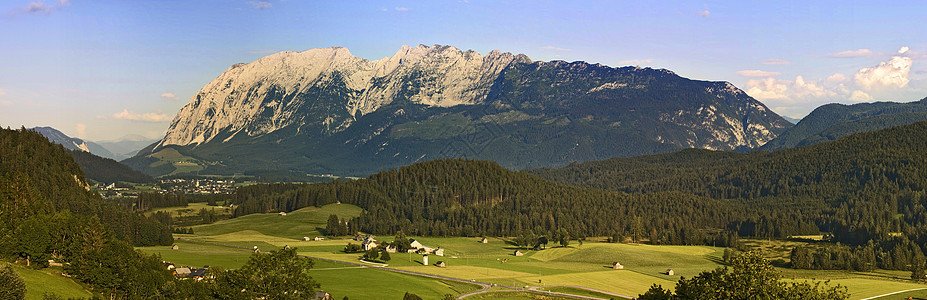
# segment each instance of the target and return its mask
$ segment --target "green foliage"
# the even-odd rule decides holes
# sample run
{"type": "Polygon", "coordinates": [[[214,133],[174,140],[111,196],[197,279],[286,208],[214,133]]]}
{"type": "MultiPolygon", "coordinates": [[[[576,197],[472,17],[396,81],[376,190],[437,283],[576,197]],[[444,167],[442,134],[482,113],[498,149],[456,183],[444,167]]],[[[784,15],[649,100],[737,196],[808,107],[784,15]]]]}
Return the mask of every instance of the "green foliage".
{"type": "Polygon", "coordinates": [[[346,253],[358,253],[363,252],[362,246],[357,244],[351,243],[349,242],[345,247],[343,251],[346,253]]]}
{"type": "Polygon", "coordinates": [[[336,214],[331,214],[328,219],[325,229],[325,233],[329,236],[341,236],[350,234],[350,229],[347,221],[340,219],[336,214]]]}
{"type": "MultiPolygon", "coordinates": [[[[834,252],[818,263],[800,262],[796,265],[812,268],[869,270],[866,264],[873,263],[883,268],[907,270],[913,256],[912,242],[923,252],[927,238],[927,193],[927,156],[927,121],[868,133],[857,134],[836,141],[774,152],[756,152],[745,154],[692,150],[669,154],[615,159],[571,165],[562,169],[530,170],[533,174],[562,183],[640,194],[671,191],[717,199],[738,213],[722,215],[727,225],[717,227],[731,230],[742,236],[783,238],[794,235],[832,233],[829,240],[854,247],[862,247],[872,241],[874,255],[864,253],[856,258],[834,252]],[[899,234],[903,239],[895,239],[899,234]]],[[[680,230],[683,240],[700,232],[680,230]]],[[[632,223],[632,235],[639,232],[636,225],[632,223]]],[[[853,248],[850,252],[855,253],[863,250],[853,248]]],[[[644,232],[651,231],[645,223],[644,232]]]]}
{"type": "Polygon", "coordinates": [[[214,297],[225,299],[253,299],[257,298],[270,299],[304,299],[311,296],[318,285],[308,273],[313,265],[312,260],[297,255],[296,248],[286,248],[268,253],[258,252],[251,255],[250,259],[242,268],[227,271],[217,270],[211,274],[214,278],[206,282],[212,284],[215,292],[214,297]]]}
{"type": "Polygon", "coordinates": [[[88,152],[73,150],[68,150],[87,178],[100,182],[107,183],[113,183],[121,181],[140,183],[154,182],[152,177],[131,168],[114,160],[97,156],[88,152]]]}
{"type": "Polygon", "coordinates": [[[24,299],[26,294],[26,285],[22,278],[19,277],[10,266],[3,264],[5,265],[0,265],[0,299],[12,299],[10,300],[24,299]]]}
{"type": "Polygon", "coordinates": [[[731,257],[731,267],[720,267],[712,271],[706,271],[689,279],[681,278],[672,293],[655,284],[644,294],[640,295],[640,299],[821,299],[845,299],[849,297],[845,287],[839,286],[830,287],[827,283],[816,282],[812,284],[807,282],[786,283],[781,280],[781,276],[767,261],[757,254],[748,252],[742,255],[731,257]]]}
{"type": "Polygon", "coordinates": [[[853,105],[829,104],[818,107],[796,125],[762,147],[763,149],[774,150],[815,144],[827,141],[831,141],[857,133],[873,131],[904,125],[927,120],[927,98],[917,102],[904,103],[880,102],[876,103],[862,103],[853,105]]]}
{"type": "Polygon", "coordinates": [[[387,262],[391,260],[391,256],[388,251],[384,250],[383,250],[380,255],[380,260],[387,262]]]}
{"type": "Polygon", "coordinates": [[[364,259],[370,261],[376,260],[379,256],[381,251],[377,248],[372,248],[368,250],[367,250],[363,256],[364,259]]]}

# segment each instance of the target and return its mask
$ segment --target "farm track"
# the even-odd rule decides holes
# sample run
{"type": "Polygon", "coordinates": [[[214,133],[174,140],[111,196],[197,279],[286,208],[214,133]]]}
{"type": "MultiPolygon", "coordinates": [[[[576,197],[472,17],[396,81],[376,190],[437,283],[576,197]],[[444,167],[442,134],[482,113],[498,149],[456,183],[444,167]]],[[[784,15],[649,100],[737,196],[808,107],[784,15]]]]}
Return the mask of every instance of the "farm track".
{"type": "MultiPolygon", "coordinates": [[[[512,286],[496,285],[496,284],[432,274],[411,271],[351,262],[302,255],[299,256],[317,260],[356,266],[350,268],[371,268],[417,276],[471,284],[481,286],[480,290],[460,295],[457,299],[463,299],[470,296],[484,293],[507,292],[526,292],[579,299],[600,300],[601,298],[555,292],[537,290],[537,288],[546,287],[566,287],[586,290],[628,299],[633,299],[633,297],[607,292],[586,287],[565,285],[559,286],[538,286],[526,288],[512,286]],[[505,290],[489,291],[493,287],[508,289],[509,291],[505,290]]],[[[181,241],[249,250],[253,248],[210,242],[185,239],[181,241]]],[[[256,251],[268,251],[259,249],[256,251]]]]}

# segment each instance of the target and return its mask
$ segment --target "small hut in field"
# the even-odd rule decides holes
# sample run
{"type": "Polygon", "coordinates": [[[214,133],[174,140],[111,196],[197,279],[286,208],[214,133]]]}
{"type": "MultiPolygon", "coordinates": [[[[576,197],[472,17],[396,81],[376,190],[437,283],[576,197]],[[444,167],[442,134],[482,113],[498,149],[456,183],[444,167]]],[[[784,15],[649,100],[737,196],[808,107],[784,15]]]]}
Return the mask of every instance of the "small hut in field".
{"type": "Polygon", "coordinates": [[[624,269],[623,265],[622,265],[618,262],[613,262],[612,267],[614,268],[612,269],[619,270],[624,269]]]}
{"type": "Polygon", "coordinates": [[[666,275],[672,276],[676,274],[675,273],[673,269],[667,269],[666,271],[666,275]]]}
{"type": "Polygon", "coordinates": [[[522,256],[525,254],[521,252],[522,251],[516,250],[513,255],[516,256],[522,256]]]}

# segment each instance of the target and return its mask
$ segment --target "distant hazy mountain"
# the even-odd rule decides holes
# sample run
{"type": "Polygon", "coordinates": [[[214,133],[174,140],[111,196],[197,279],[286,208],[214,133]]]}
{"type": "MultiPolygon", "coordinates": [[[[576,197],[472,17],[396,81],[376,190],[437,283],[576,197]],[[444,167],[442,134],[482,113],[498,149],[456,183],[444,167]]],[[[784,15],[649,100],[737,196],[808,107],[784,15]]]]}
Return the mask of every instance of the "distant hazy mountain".
{"type": "Polygon", "coordinates": [[[864,103],[851,105],[835,104],[830,104],[819,107],[813,111],[794,126],[775,139],[760,148],[772,150],[808,145],[835,140],[856,133],[879,130],[891,127],[910,124],[927,120],[927,98],[918,101],[907,103],[886,102],[864,103]]]}
{"type": "Polygon", "coordinates": [[[118,139],[105,141],[96,141],[96,143],[107,149],[115,155],[117,160],[121,160],[135,156],[138,151],[158,141],[157,139],[152,139],[139,135],[127,135],[118,139]]]}
{"type": "Polygon", "coordinates": [[[63,145],[66,149],[77,150],[91,153],[104,158],[117,159],[117,156],[104,147],[95,143],[77,138],[72,138],[57,130],[51,127],[36,127],[31,129],[36,131],[50,140],[51,142],[63,145]]]}
{"type": "Polygon", "coordinates": [[[759,147],[792,125],[730,83],[689,80],[667,70],[635,67],[616,68],[583,62],[532,62],[528,57],[495,50],[485,55],[448,46],[431,46],[404,47],[391,57],[373,61],[353,56],[343,47],[277,53],[247,64],[235,64],[200,90],[176,116],[162,141],[124,162],[154,175],[186,170],[211,173],[229,173],[256,170],[273,170],[362,175],[410,163],[444,157],[461,157],[492,160],[509,169],[566,165],[571,162],[672,151],[683,148],[701,148],[723,150],[759,147]]]}

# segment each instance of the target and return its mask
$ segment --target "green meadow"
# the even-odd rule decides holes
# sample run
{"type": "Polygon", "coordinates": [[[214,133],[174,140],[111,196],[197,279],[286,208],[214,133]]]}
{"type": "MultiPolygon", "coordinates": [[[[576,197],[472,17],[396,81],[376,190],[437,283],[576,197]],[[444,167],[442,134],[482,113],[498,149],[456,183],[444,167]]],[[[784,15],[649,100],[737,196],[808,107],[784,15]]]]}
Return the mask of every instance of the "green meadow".
{"type": "Polygon", "coordinates": [[[43,295],[47,293],[56,295],[66,299],[71,298],[87,298],[92,297],[92,294],[79,284],[69,278],[62,276],[60,267],[37,270],[30,269],[16,264],[9,264],[17,274],[22,278],[26,285],[27,292],[25,300],[39,300],[43,299],[43,295]]]}
{"type": "MultiPolygon", "coordinates": [[[[429,255],[429,265],[423,265],[423,255],[393,252],[389,261],[378,261],[392,268],[510,286],[543,286],[566,285],[581,286],[634,297],[645,291],[654,283],[670,288],[682,277],[691,277],[720,266],[724,249],[707,246],[660,246],[640,244],[620,244],[588,241],[580,245],[576,240],[567,248],[551,244],[544,250],[536,251],[517,248],[510,239],[490,237],[485,245],[476,237],[416,237],[418,241],[429,247],[445,249],[445,256],[429,255]],[[611,269],[614,261],[625,266],[622,270],[611,269]],[[446,268],[433,266],[439,261],[445,262],[446,268]],[[666,275],[666,269],[672,269],[675,275],[666,275]],[[516,249],[524,256],[514,256],[516,249]]],[[[177,264],[195,266],[209,265],[235,268],[245,263],[255,246],[263,250],[272,250],[287,246],[296,247],[301,255],[355,263],[360,262],[360,255],[341,252],[345,245],[356,242],[347,237],[327,238],[321,241],[303,241],[302,237],[320,236],[329,215],[334,214],[342,218],[357,216],[363,211],[356,206],[345,204],[333,204],[320,207],[303,208],[283,216],[277,214],[256,214],[193,227],[195,235],[177,235],[178,251],[167,246],[138,248],[146,252],[160,254],[163,259],[177,264]],[[195,242],[212,242],[246,249],[203,244],[195,242]]],[[[477,290],[477,286],[317,260],[312,276],[322,285],[322,289],[340,298],[383,298],[398,297],[407,292],[413,292],[426,299],[439,298],[446,294],[457,295],[477,290]]],[[[780,269],[787,280],[827,280],[847,287],[853,299],[861,299],[903,290],[927,287],[904,279],[910,272],[896,271],[854,272],[780,269]]],[[[786,252],[793,246],[803,242],[747,240],[747,244],[772,260],[787,259],[786,252]]],[[[469,299],[559,299],[522,292],[499,292],[474,295],[469,299]]],[[[542,289],[581,295],[609,298],[596,292],[563,287],[543,287],[542,289]]],[[[377,236],[380,241],[392,241],[394,236],[377,236]]]]}

